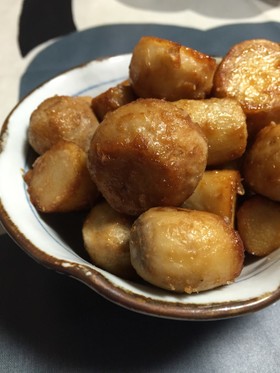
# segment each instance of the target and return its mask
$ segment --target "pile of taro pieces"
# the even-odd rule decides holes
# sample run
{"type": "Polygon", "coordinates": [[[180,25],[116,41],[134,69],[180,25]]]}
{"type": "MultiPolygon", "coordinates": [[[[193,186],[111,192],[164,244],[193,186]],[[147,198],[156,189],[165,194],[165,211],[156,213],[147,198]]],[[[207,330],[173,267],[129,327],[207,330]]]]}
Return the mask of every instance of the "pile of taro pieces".
{"type": "Polygon", "coordinates": [[[81,232],[85,248],[93,264],[125,279],[145,281],[160,288],[180,293],[196,293],[231,283],[239,276],[244,265],[245,255],[260,257],[265,256],[280,247],[280,56],[280,44],[264,39],[245,40],[231,47],[226,55],[219,60],[198,51],[168,40],[144,35],[134,47],[129,66],[129,79],[94,97],[53,96],[46,99],[32,112],[28,129],[28,142],[38,155],[32,167],[24,176],[31,202],[42,214],[61,213],[85,210],[86,215],[81,232]]]}

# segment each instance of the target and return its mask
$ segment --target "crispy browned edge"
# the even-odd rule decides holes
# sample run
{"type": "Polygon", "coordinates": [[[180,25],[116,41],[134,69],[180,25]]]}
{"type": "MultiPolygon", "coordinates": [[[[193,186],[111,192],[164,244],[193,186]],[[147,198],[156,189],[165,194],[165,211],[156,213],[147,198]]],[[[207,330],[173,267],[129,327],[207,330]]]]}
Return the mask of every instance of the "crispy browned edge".
{"type": "MultiPolygon", "coordinates": [[[[149,297],[145,297],[116,286],[100,273],[88,265],[83,265],[58,259],[43,252],[27,238],[22,233],[10,218],[0,198],[0,219],[5,229],[12,239],[30,256],[40,264],[59,273],[67,275],[83,283],[108,300],[130,310],[143,314],[173,319],[193,321],[223,319],[230,318],[258,311],[270,305],[280,299],[280,287],[273,292],[263,294],[261,297],[249,299],[245,301],[228,302],[224,303],[211,303],[203,305],[177,303],[155,300],[149,297]]],[[[4,140],[4,136],[8,128],[9,120],[11,115],[26,97],[32,94],[38,88],[35,88],[17,104],[7,117],[2,127],[0,137],[0,154],[5,147],[4,140]]],[[[68,71],[87,65],[86,63],[67,70],[68,71]]],[[[47,82],[40,84],[41,87],[47,82]]],[[[63,75],[66,71],[58,75],[63,75]]]]}

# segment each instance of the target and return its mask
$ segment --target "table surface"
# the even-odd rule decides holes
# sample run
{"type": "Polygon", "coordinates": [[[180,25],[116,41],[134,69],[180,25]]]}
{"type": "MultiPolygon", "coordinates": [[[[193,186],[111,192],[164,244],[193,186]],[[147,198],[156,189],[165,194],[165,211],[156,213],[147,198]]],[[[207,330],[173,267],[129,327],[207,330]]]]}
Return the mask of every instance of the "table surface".
{"type": "MultiPolygon", "coordinates": [[[[256,313],[226,320],[198,322],[180,321],[152,317],[132,312],[109,302],[78,281],[47,269],[28,256],[1,229],[0,242],[0,372],[226,372],[256,372],[263,373],[278,372],[280,365],[280,342],[279,337],[280,301],[256,313]]],[[[19,99],[39,84],[66,69],[98,57],[130,52],[135,44],[142,35],[153,35],[173,40],[213,55],[223,55],[231,45],[244,39],[255,38],[267,38],[280,42],[280,8],[278,0],[236,1],[230,5],[227,0],[200,1],[196,0],[184,1],[121,0],[91,1],[50,0],[38,6],[35,0],[22,1],[0,2],[0,10],[2,17],[0,43],[5,52],[0,55],[1,122],[19,99]],[[50,29],[50,18],[53,23],[50,29]]]]}

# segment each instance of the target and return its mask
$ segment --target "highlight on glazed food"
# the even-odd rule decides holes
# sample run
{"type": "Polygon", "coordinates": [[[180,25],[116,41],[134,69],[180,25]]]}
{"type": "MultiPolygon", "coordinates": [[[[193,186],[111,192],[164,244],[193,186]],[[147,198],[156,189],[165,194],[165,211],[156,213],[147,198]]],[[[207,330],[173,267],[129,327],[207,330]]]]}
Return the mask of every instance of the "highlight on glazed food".
{"type": "Polygon", "coordinates": [[[134,47],[128,71],[128,79],[93,97],[72,97],[56,95],[43,101],[32,113],[27,136],[30,145],[37,154],[35,161],[24,177],[31,202],[40,213],[60,213],[63,222],[63,213],[83,211],[82,231],[77,228],[76,234],[81,236],[90,261],[98,267],[122,278],[148,284],[171,292],[193,294],[227,285],[237,280],[248,258],[265,257],[280,247],[280,110],[280,44],[272,41],[261,39],[246,40],[234,45],[220,61],[199,51],[172,41],[144,35],[134,47]]]}

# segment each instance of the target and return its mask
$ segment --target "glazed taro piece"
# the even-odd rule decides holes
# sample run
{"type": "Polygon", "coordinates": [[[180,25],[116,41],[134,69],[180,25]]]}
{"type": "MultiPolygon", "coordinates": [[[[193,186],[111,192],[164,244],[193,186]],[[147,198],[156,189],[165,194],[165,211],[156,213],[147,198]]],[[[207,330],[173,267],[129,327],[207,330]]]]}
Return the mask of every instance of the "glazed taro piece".
{"type": "Polygon", "coordinates": [[[232,46],[219,65],[215,74],[213,82],[213,92],[216,97],[229,97],[237,99],[240,103],[247,117],[248,130],[250,137],[254,137],[259,130],[274,121],[278,122],[280,114],[280,93],[279,89],[280,79],[280,44],[266,39],[255,39],[251,40],[246,40],[232,46]]]}
{"type": "Polygon", "coordinates": [[[215,59],[205,54],[172,41],[149,36],[144,36],[139,41],[134,48],[129,69],[129,74],[132,87],[138,96],[144,98],[160,98],[173,101],[185,98],[194,99],[200,99],[204,98],[210,94],[212,87],[213,76],[215,72],[217,64],[215,59]]]}
{"type": "Polygon", "coordinates": [[[280,247],[280,204],[265,197],[258,195],[253,195],[252,197],[244,201],[237,213],[237,222],[238,230],[244,244],[246,251],[253,255],[260,256],[265,256],[269,254],[280,247]]]}
{"type": "Polygon", "coordinates": [[[102,121],[107,113],[115,110],[119,107],[133,101],[137,98],[131,86],[130,82],[127,80],[115,86],[110,88],[104,92],[103,92],[97,96],[93,97],[91,101],[91,106],[95,114],[100,122],[102,121]]]}
{"type": "Polygon", "coordinates": [[[49,149],[56,143],[61,140],[72,141],[85,151],[87,151],[90,140],[99,123],[91,108],[91,98],[87,97],[57,96],[53,96],[43,101],[33,112],[30,119],[30,124],[28,130],[28,139],[31,146],[38,154],[42,154],[49,149]]]}
{"type": "Polygon", "coordinates": [[[207,142],[199,126],[193,123],[190,118],[180,109],[168,102],[156,99],[139,99],[121,107],[107,115],[94,134],[89,151],[89,171],[98,188],[110,205],[116,210],[126,214],[137,215],[153,206],[178,206],[192,194],[203,174],[207,161],[207,142]]]}
{"type": "Polygon", "coordinates": [[[114,274],[124,278],[132,278],[136,277],[135,269],[131,266],[129,244],[130,231],[134,218],[117,212],[104,200],[93,207],[88,214],[84,222],[82,232],[85,248],[94,264],[114,274]]]}
{"type": "Polygon", "coordinates": [[[193,121],[200,126],[208,142],[208,153],[207,166],[213,166],[222,165],[226,163],[242,156],[246,149],[247,141],[247,132],[246,117],[239,102],[237,100],[228,98],[208,98],[210,99],[196,100],[183,99],[174,102],[175,105],[186,111],[193,121]]]}
{"type": "Polygon", "coordinates": [[[139,216],[132,226],[130,241],[131,262],[138,274],[147,281],[159,287],[176,292],[190,293],[208,290],[232,282],[240,273],[243,267],[244,251],[242,242],[238,234],[222,217],[208,212],[175,208],[161,207],[150,209],[139,216]]]}
{"type": "Polygon", "coordinates": [[[214,213],[221,216],[230,224],[234,227],[235,219],[236,206],[239,195],[244,195],[244,189],[241,182],[241,176],[239,170],[229,169],[223,169],[221,170],[209,170],[205,171],[201,180],[193,193],[181,206],[183,208],[206,211],[214,213]]]}
{"type": "Polygon", "coordinates": [[[28,192],[32,203],[38,211],[46,213],[68,212],[87,209],[91,207],[97,200],[99,193],[95,185],[91,179],[87,167],[87,155],[81,148],[74,143],[61,140],[36,159],[31,169],[25,173],[24,179],[28,187],[28,192]]]}
{"type": "Polygon", "coordinates": [[[259,131],[253,143],[246,153],[243,168],[244,181],[254,192],[276,201],[280,202],[280,148],[279,144],[280,134],[280,125],[275,123],[265,127],[259,131]]]}

